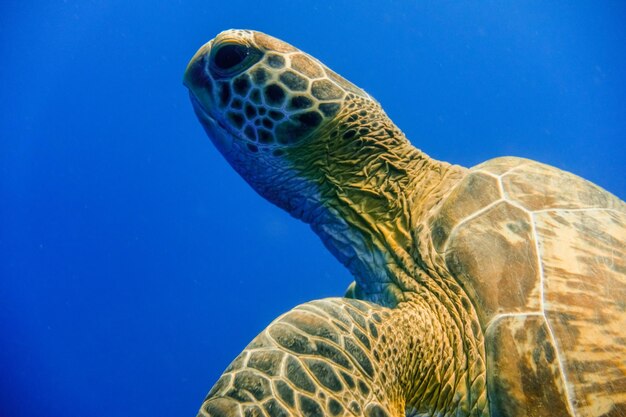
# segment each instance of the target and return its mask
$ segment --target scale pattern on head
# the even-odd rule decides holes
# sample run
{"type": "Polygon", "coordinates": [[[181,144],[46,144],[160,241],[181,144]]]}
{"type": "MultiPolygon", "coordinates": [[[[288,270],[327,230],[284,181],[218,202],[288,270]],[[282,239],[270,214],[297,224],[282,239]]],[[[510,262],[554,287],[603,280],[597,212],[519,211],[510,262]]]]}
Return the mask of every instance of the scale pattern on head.
{"type": "Polygon", "coordinates": [[[358,96],[369,97],[362,90],[342,78],[315,59],[286,43],[261,33],[243,30],[230,30],[220,34],[199,51],[189,65],[185,82],[201,101],[202,106],[238,139],[244,141],[248,151],[255,153],[261,150],[271,150],[276,155],[282,154],[286,146],[292,145],[304,139],[327,120],[333,119],[337,115],[346,96],[351,93],[358,96]]]}

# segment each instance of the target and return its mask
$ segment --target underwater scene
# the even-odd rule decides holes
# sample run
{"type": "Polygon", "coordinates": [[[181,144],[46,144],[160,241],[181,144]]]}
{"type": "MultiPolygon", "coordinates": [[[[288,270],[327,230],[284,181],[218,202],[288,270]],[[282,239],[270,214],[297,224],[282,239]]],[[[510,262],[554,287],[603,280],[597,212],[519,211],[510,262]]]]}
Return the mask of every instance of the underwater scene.
{"type": "Polygon", "coordinates": [[[624,304],[626,168],[626,6],[618,2],[571,2],[303,1],[121,1],[117,0],[9,2],[0,5],[0,321],[0,417],[45,416],[195,416],[212,387],[220,381],[211,395],[230,397],[205,403],[202,415],[352,415],[381,416],[442,414],[524,415],[511,373],[525,359],[518,328],[529,328],[529,360],[554,376],[526,376],[535,391],[524,390],[524,401],[549,402],[573,415],[626,415],[624,304]],[[390,372],[405,382],[397,350],[418,350],[411,338],[436,343],[422,348],[442,364],[456,363],[459,353],[435,342],[449,337],[427,324],[433,302],[427,295],[415,302],[407,293],[434,292],[442,286],[442,328],[454,321],[463,349],[479,352],[448,372],[471,381],[444,402],[447,389],[415,387],[400,404],[382,399],[390,372]],[[231,370],[258,361],[273,386],[253,375],[219,377],[257,335],[290,310],[253,343],[231,370]],[[568,367],[580,360],[585,343],[604,355],[577,380],[568,367]],[[574,307],[593,310],[593,327],[571,321],[574,307]],[[600,289],[576,279],[588,269],[607,282],[600,289]],[[521,157],[557,168],[509,159],[465,170],[500,156],[521,157]],[[503,223],[509,243],[487,237],[503,223]],[[325,337],[344,350],[321,354],[325,337]],[[545,308],[561,304],[563,309],[551,323],[545,308]],[[504,200],[511,201],[501,212],[480,218],[504,200]],[[442,261],[429,264],[424,241],[442,261]],[[541,265],[517,262],[527,254],[544,261],[541,265]],[[559,286],[569,287],[567,296],[549,299],[559,286]],[[430,312],[408,309],[401,307],[414,302],[430,312]],[[281,372],[289,373],[285,386],[275,381],[281,372]],[[411,265],[428,273],[405,274],[411,265]],[[431,391],[444,392],[438,401],[429,397],[431,391]],[[521,322],[489,327],[519,317],[521,322]],[[349,368],[364,379],[339,372],[349,368]],[[598,363],[619,363],[607,371],[598,363]],[[497,284],[482,284],[490,273],[497,284]],[[561,171],[585,178],[597,188],[561,171]],[[385,163],[360,166],[371,159],[385,163]]]}

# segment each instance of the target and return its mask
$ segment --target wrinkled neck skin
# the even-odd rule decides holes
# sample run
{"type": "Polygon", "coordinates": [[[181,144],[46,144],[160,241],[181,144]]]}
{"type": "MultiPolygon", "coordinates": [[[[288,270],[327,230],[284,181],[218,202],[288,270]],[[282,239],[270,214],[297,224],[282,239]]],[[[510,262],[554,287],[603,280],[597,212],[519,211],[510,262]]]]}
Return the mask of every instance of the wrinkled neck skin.
{"type": "Polygon", "coordinates": [[[355,276],[354,297],[393,307],[406,298],[404,293],[422,290],[417,283],[429,278],[415,276],[421,273],[415,231],[422,218],[441,199],[442,194],[466,174],[464,168],[433,160],[410,144],[404,135],[390,120],[376,102],[363,100],[351,108],[347,105],[334,123],[325,127],[319,136],[290,156],[295,167],[305,166],[308,161],[318,161],[321,168],[306,176],[313,191],[304,199],[284,207],[295,216],[309,223],[328,248],[355,276]]]}

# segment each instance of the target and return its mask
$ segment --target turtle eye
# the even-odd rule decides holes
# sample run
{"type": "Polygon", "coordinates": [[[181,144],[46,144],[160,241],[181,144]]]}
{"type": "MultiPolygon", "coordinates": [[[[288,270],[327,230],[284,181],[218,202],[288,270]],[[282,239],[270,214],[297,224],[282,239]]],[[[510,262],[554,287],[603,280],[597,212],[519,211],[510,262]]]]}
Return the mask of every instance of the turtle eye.
{"type": "Polygon", "coordinates": [[[249,53],[248,48],[242,45],[236,44],[227,44],[220,47],[216,53],[214,57],[214,62],[217,67],[222,70],[229,70],[241,63],[246,57],[249,53]]]}
{"type": "Polygon", "coordinates": [[[222,77],[226,76],[230,76],[243,70],[252,63],[258,60],[258,53],[255,49],[245,45],[236,43],[227,43],[220,45],[212,52],[211,59],[211,66],[215,74],[222,77]]]}

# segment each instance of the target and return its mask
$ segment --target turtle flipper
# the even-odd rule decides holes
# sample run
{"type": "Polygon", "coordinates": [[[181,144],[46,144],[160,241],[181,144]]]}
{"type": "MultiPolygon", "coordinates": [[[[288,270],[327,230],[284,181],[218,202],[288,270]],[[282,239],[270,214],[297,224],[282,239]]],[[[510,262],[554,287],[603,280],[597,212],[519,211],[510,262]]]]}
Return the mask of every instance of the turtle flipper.
{"type": "Polygon", "coordinates": [[[251,342],[247,347],[230,365],[209,393],[200,410],[198,416],[283,416],[362,416],[397,417],[404,416],[404,404],[392,403],[388,397],[386,387],[380,386],[380,363],[372,348],[377,346],[381,324],[388,315],[389,310],[369,302],[338,298],[330,298],[307,303],[297,307],[278,318],[251,342]]]}
{"type": "Polygon", "coordinates": [[[199,416],[242,416],[294,417],[298,416],[367,417],[404,417],[407,410],[427,415],[443,415],[445,410],[454,410],[455,415],[487,416],[484,376],[467,384],[469,374],[452,366],[440,366],[462,360],[467,368],[474,359],[464,353],[459,337],[443,324],[450,320],[434,313],[426,303],[403,304],[392,310],[367,301],[343,298],[328,298],[303,304],[282,315],[261,332],[230,365],[209,393],[200,409],[199,416]]]}
{"type": "Polygon", "coordinates": [[[353,299],[357,298],[355,293],[356,289],[356,283],[354,280],[348,287],[344,295],[344,298],[353,299]]]}

